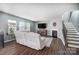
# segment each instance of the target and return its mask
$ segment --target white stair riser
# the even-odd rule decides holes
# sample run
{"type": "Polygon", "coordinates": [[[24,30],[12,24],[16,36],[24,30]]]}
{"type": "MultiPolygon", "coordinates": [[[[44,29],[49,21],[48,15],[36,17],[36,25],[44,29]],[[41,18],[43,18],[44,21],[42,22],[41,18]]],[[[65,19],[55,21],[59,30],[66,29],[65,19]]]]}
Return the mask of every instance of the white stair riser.
{"type": "Polygon", "coordinates": [[[67,34],[79,34],[79,33],[75,32],[67,32],[67,34]]]}
{"type": "Polygon", "coordinates": [[[65,23],[66,28],[67,32],[67,38],[66,36],[67,42],[69,47],[79,48],[79,34],[76,30],[72,23],[68,22],[69,23],[65,23]]]}
{"type": "Polygon", "coordinates": [[[70,32],[72,33],[66,33],[71,35],[75,34],[73,35],[79,35],[79,33],[74,33],[70,32]]]}
{"type": "Polygon", "coordinates": [[[75,29],[73,28],[66,28],[69,29],[75,29]]]}
{"type": "Polygon", "coordinates": [[[79,46],[77,45],[68,44],[69,47],[79,48],[79,46]]]}
{"type": "Polygon", "coordinates": [[[79,35],[67,35],[67,37],[79,37],[79,35]]]}
{"type": "Polygon", "coordinates": [[[66,28],[69,29],[76,29],[74,28],[66,28]]]}
{"type": "Polygon", "coordinates": [[[69,31],[72,32],[70,31],[77,32],[76,30],[68,30],[67,28],[68,33],[69,31]]]}
{"type": "Polygon", "coordinates": [[[73,26],[67,26],[66,24],[66,27],[75,27],[73,26]]]}
{"type": "Polygon", "coordinates": [[[66,40],[75,41],[79,41],[79,39],[68,39],[66,40]]]}
{"type": "Polygon", "coordinates": [[[74,28],[66,28],[69,29],[76,29],[74,28]]]}
{"type": "Polygon", "coordinates": [[[65,26],[67,27],[74,28],[74,26],[65,26]]]}
{"type": "Polygon", "coordinates": [[[66,29],[74,29],[76,28],[70,27],[66,27],[66,29]]]}
{"type": "Polygon", "coordinates": [[[79,44],[79,42],[73,41],[68,41],[68,43],[77,44],[79,44]]]}
{"type": "Polygon", "coordinates": [[[77,34],[77,31],[66,31],[68,32],[72,32],[72,33],[76,32],[77,34]]]}
{"type": "Polygon", "coordinates": [[[67,39],[74,40],[79,40],[79,38],[68,38],[67,36],[67,39]]]}

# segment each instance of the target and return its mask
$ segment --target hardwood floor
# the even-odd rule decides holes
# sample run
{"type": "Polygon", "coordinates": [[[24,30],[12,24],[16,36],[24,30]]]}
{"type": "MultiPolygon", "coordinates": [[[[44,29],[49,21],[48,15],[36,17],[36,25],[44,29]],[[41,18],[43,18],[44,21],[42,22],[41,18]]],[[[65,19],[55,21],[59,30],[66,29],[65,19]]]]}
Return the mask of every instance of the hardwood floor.
{"type": "Polygon", "coordinates": [[[13,42],[6,43],[4,48],[0,48],[0,55],[69,55],[78,54],[79,53],[79,49],[73,48],[68,48],[64,47],[64,46],[61,40],[59,39],[54,38],[52,42],[50,47],[49,48],[45,47],[45,48],[39,51],[32,49],[26,46],[21,45],[17,43],[15,42],[17,41],[11,41],[13,42]]]}

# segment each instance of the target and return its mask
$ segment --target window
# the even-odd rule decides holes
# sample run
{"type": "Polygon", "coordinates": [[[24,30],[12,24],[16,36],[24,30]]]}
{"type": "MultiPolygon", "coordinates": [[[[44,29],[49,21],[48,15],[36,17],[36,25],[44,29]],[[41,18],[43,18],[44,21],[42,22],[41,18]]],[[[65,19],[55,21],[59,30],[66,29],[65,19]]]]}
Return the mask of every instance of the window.
{"type": "Polygon", "coordinates": [[[23,22],[19,22],[19,30],[21,31],[25,31],[25,23],[23,22]]]}
{"type": "Polygon", "coordinates": [[[26,23],[26,31],[30,31],[30,23],[26,23]]]}
{"type": "Polygon", "coordinates": [[[8,20],[8,34],[13,34],[14,32],[15,30],[16,32],[16,21],[12,20],[8,20]]]}
{"type": "Polygon", "coordinates": [[[30,23],[23,22],[19,22],[19,30],[22,31],[30,31],[30,23]]]}

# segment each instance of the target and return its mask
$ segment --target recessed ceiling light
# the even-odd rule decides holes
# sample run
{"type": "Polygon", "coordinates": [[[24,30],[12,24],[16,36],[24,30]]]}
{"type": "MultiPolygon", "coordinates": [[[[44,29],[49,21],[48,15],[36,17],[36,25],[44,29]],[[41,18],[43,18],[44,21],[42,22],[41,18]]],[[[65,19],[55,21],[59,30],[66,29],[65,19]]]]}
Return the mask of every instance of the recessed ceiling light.
{"type": "Polygon", "coordinates": [[[39,17],[42,18],[44,17],[39,17]]]}

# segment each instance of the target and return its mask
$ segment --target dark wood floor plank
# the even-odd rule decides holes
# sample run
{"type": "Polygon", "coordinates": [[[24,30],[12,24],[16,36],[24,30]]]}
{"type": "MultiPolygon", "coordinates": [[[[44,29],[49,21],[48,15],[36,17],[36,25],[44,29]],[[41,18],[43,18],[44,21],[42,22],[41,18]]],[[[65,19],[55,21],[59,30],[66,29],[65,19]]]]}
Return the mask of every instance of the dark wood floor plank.
{"type": "Polygon", "coordinates": [[[0,48],[0,55],[68,55],[79,54],[79,49],[73,48],[69,48],[68,46],[68,48],[64,46],[61,40],[62,39],[53,38],[52,42],[50,46],[51,47],[46,47],[43,49],[38,51],[36,50],[23,45],[16,43],[16,41],[11,41],[13,42],[6,43],[4,48],[0,48]]]}

